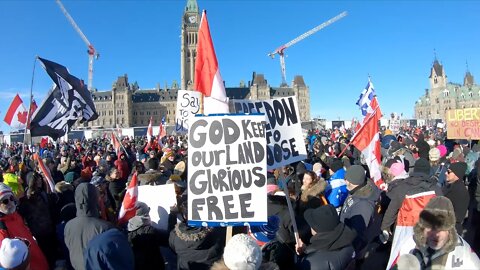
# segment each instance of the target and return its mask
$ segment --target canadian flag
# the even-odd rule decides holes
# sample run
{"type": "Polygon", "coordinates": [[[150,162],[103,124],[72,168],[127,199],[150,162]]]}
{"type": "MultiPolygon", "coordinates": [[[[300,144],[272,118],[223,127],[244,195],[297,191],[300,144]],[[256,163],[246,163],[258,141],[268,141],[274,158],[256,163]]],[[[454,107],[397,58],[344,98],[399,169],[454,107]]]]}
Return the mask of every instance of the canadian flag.
{"type": "Polygon", "coordinates": [[[194,89],[200,92],[204,95],[203,110],[203,114],[229,113],[228,99],[226,94],[223,80],[220,73],[216,56],[209,28],[209,27],[205,9],[202,14],[198,35],[197,56],[195,66],[195,70],[194,89]]]}
{"type": "Polygon", "coordinates": [[[165,123],[165,117],[162,117],[162,119],[159,126],[159,131],[157,140],[160,142],[162,138],[166,136],[165,123]]]}
{"type": "Polygon", "coordinates": [[[151,140],[153,136],[152,120],[152,117],[150,117],[149,126],[148,124],[147,132],[146,137],[147,135],[147,141],[149,145],[151,142],[151,140]]]}
{"type": "Polygon", "coordinates": [[[4,120],[11,128],[16,129],[22,129],[26,127],[28,112],[24,105],[22,100],[18,94],[17,94],[13,100],[8,110],[4,119],[4,120]]]}
{"type": "Polygon", "coordinates": [[[121,224],[127,222],[129,219],[135,216],[136,210],[135,206],[138,199],[137,173],[135,172],[130,182],[124,197],[120,211],[119,210],[118,223],[121,224]]]}
{"type": "Polygon", "coordinates": [[[363,125],[354,136],[352,139],[352,143],[357,149],[361,151],[364,156],[367,165],[369,169],[371,178],[372,178],[377,186],[382,190],[386,190],[386,186],[382,179],[380,167],[381,159],[380,145],[379,134],[379,127],[378,123],[381,117],[381,112],[376,97],[374,97],[371,103],[372,111],[366,118],[363,125]]]}
{"type": "Polygon", "coordinates": [[[418,193],[414,195],[407,195],[403,201],[398,213],[396,226],[389,259],[386,269],[391,269],[396,264],[399,257],[415,247],[413,246],[409,247],[408,244],[413,235],[413,228],[418,221],[420,213],[425,207],[430,200],[436,196],[435,191],[428,191],[426,192],[418,193]]]}

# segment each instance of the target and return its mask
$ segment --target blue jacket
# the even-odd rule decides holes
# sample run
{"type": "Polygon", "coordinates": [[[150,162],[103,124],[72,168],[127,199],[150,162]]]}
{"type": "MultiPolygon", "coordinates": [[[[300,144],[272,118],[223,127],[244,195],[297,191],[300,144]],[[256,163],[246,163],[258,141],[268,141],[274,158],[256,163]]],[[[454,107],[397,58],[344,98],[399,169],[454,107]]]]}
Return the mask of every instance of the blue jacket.
{"type": "Polygon", "coordinates": [[[117,229],[113,228],[94,237],[89,243],[87,247],[84,251],[85,265],[85,270],[104,269],[127,270],[134,270],[134,255],[126,236],[117,229]]]}
{"type": "Polygon", "coordinates": [[[341,168],[331,176],[329,180],[327,180],[327,186],[325,190],[325,196],[330,204],[337,208],[343,204],[345,200],[348,195],[348,191],[346,187],[346,183],[344,179],[345,173],[345,169],[341,168]]]}

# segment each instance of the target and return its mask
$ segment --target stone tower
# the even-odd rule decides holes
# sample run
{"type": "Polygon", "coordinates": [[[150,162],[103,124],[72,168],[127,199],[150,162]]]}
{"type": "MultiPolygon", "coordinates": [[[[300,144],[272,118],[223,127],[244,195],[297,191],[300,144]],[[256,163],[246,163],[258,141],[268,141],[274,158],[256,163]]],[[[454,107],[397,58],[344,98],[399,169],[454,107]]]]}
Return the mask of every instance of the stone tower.
{"type": "Polygon", "coordinates": [[[198,34],[200,19],[200,15],[198,9],[197,0],[188,0],[185,9],[182,19],[181,36],[181,89],[193,89],[194,82],[195,66],[195,61],[197,52],[198,34]]]}

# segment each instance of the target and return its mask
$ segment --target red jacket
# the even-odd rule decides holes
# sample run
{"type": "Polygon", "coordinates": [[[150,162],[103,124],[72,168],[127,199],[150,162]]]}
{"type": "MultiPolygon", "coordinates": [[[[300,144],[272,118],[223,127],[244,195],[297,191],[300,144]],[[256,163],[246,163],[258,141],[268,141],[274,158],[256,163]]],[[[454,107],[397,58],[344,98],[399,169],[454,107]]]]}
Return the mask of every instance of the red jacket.
{"type": "Polygon", "coordinates": [[[7,215],[0,214],[0,246],[3,239],[8,238],[15,238],[15,237],[27,239],[30,243],[30,270],[42,270],[49,269],[48,263],[42,251],[34,239],[29,229],[24,223],[23,219],[16,211],[15,213],[7,215]]]}

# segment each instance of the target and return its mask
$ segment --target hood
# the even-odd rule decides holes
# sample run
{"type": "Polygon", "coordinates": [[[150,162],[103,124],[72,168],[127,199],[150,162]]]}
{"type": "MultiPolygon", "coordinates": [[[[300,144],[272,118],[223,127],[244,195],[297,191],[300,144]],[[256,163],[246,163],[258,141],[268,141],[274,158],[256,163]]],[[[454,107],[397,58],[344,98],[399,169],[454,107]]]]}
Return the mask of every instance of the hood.
{"type": "Polygon", "coordinates": [[[324,191],[327,185],[327,183],[322,179],[315,184],[311,187],[305,190],[302,190],[300,200],[305,203],[309,201],[310,198],[318,198],[320,194],[324,191]]]}
{"type": "Polygon", "coordinates": [[[89,183],[82,183],[77,186],[75,193],[75,201],[77,212],[77,217],[99,217],[98,202],[98,194],[97,190],[94,186],[89,183]]]}
{"type": "Polygon", "coordinates": [[[181,240],[189,242],[198,242],[193,245],[198,245],[201,241],[205,239],[206,237],[212,230],[211,228],[201,227],[190,227],[188,226],[184,223],[179,223],[175,225],[175,233],[181,240]]]}
{"type": "Polygon", "coordinates": [[[324,233],[318,233],[312,237],[310,241],[312,243],[306,249],[305,253],[308,254],[315,252],[319,250],[328,251],[332,251],[337,250],[352,244],[357,235],[356,231],[350,228],[343,223],[340,222],[333,231],[324,233]]]}
{"type": "Polygon", "coordinates": [[[353,190],[352,196],[355,197],[362,199],[366,199],[370,201],[376,201],[379,197],[381,192],[377,186],[375,185],[373,181],[369,179],[364,186],[362,186],[355,190],[353,190]]]}

